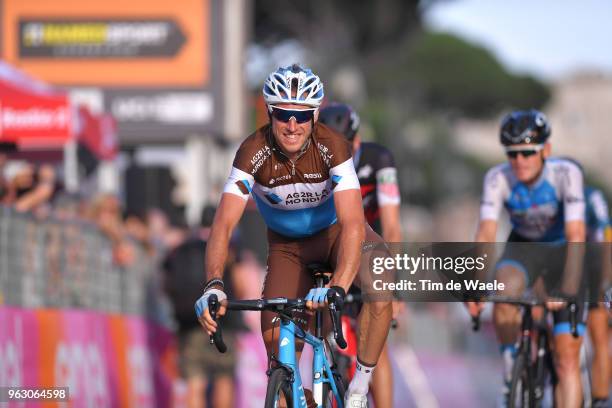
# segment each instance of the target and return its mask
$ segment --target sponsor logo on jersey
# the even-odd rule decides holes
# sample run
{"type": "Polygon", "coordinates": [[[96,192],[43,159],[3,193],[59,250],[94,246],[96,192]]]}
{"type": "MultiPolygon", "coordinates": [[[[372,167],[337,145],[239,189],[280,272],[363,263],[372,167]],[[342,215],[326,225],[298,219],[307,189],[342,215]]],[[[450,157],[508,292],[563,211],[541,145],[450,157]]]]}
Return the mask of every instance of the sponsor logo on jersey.
{"type": "Polygon", "coordinates": [[[272,185],[276,182],[278,182],[291,179],[291,175],[288,174],[286,175],[275,178],[270,179],[269,184],[272,185]]]}
{"type": "Polygon", "coordinates": [[[235,182],[235,183],[239,189],[242,193],[243,194],[249,194],[251,191],[251,187],[248,181],[246,180],[239,180],[235,182]]]}
{"type": "Polygon", "coordinates": [[[309,192],[311,191],[303,192],[296,192],[288,194],[285,199],[285,205],[292,205],[304,203],[315,203],[320,201],[329,195],[329,191],[326,189],[324,189],[320,192],[309,192]]]}
{"type": "Polygon", "coordinates": [[[577,197],[573,195],[568,195],[565,200],[568,203],[573,203],[585,201],[580,197],[577,197]]]}
{"type": "Polygon", "coordinates": [[[400,196],[400,194],[398,186],[396,183],[384,183],[386,184],[381,184],[378,188],[381,193],[389,197],[390,198],[395,198],[400,196]]]}
{"type": "Polygon", "coordinates": [[[321,178],[323,177],[321,173],[305,173],[304,176],[304,178],[309,179],[321,178]]]}
{"type": "Polygon", "coordinates": [[[358,178],[367,178],[372,174],[373,168],[368,164],[359,169],[358,176],[358,178]]]}
{"type": "Polygon", "coordinates": [[[254,175],[271,155],[272,151],[270,147],[266,145],[255,153],[251,160],[251,164],[253,167],[251,173],[254,175]]]}
{"type": "Polygon", "coordinates": [[[317,141],[317,145],[323,159],[323,160],[328,167],[331,167],[331,159],[333,158],[333,154],[329,154],[329,148],[322,144],[318,142],[317,141]]]}
{"type": "Polygon", "coordinates": [[[380,184],[397,184],[397,179],[396,174],[386,173],[388,174],[379,174],[377,177],[377,182],[380,184]]]}
{"type": "Polygon", "coordinates": [[[527,227],[542,234],[549,230],[557,221],[559,214],[559,208],[556,202],[537,205],[533,204],[529,207],[523,210],[515,210],[510,218],[520,234],[522,229],[527,227]]]}
{"type": "Polygon", "coordinates": [[[342,178],[342,176],[337,175],[333,175],[332,178],[332,190],[336,188],[336,187],[339,183],[342,178]]]}
{"type": "Polygon", "coordinates": [[[273,193],[268,193],[263,196],[272,204],[278,204],[283,201],[279,196],[273,193]]]}

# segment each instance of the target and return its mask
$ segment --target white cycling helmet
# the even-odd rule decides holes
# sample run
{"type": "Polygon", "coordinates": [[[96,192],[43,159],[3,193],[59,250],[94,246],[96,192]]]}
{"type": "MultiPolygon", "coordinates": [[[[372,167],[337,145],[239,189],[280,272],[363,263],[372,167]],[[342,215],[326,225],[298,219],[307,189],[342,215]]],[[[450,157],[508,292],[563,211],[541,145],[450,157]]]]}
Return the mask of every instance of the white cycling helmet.
{"type": "Polygon", "coordinates": [[[304,68],[297,64],[279,68],[270,74],[266,80],[263,87],[263,94],[266,104],[270,105],[282,103],[287,103],[305,105],[313,107],[319,107],[323,99],[324,95],[323,85],[318,76],[312,73],[310,69],[304,68]]]}

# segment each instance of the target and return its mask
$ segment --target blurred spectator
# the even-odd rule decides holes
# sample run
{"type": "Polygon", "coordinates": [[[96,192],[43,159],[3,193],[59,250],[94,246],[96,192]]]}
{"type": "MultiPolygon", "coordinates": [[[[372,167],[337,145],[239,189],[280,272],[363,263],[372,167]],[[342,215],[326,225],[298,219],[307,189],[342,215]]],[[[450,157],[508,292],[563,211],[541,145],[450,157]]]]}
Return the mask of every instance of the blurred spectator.
{"type": "Polygon", "coordinates": [[[5,180],[4,171],[5,166],[8,159],[6,154],[1,152],[0,153],[0,203],[4,202],[3,201],[4,196],[7,192],[7,181],[5,180]]]}
{"type": "Polygon", "coordinates": [[[54,198],[53,203],[53,211],[54,215],[58,220],[63,221],[71,221],[78,220],[81,216],[81,208],[82,202],[77,195],[64,192],[59,194],[54,198]]]}
{"type": "Polygon", "coordinates": [[[33,165],[24,161],[8,161],[3,167],[3,171],[6,191],[3,197],[2,203],[6,205],[10,205],[20,212],[34,211],[49,203],[55,192],[56,187],[55,185],[56,177],[54,168],[47,164],[40,165],[37,171],[33,165]]]}
{"type": "Polygon", "coordinates": [[[128,235],[139,243],[147,252],[151,256],[155,256],[157,255],[151,239],[150,229],[147,223],[145,222],[144,217],[138,214],[128,213],[125,217],[124,223],[125,231],[128,235]]]}
{"type": "Polygon", "coordinates": [[[149,228],[151,242],[158,252],[163,256],[167,252],[175,248],[185,240],[186,231],[171,225],[168,217],[162,210],[155,208],[147,210],[147,224],[149,228]]]}
{"type": "Polygon", "coordinates": [[[136,252],[134,247],[134,243],[130,241],[123,225],[121,206],[118,198],[111,194],[102,194],[95,198],[89,209],[88,218],[97,225],[100,229],[111,241],[113,245],[113,259],[116,264],[120,266],[131,266],[136,260],[136,252]]]}
{"type": "Polygon", "coordinates": [[[19,196],[31,189],[34,183],[33,172],[33,167],[25,161],[18,161],[15,160],[9,161],[4,165],[3,173],[7,191],[6,192],[3,199],[3,204],[8,205],[14,205],[14,204],[19,196]]]}
{"type": "MultiPolygon", "coordinates": [[[[250,250],[242,249],[236,262],[232,270],[232,280],[236,299],[256,299],[261,297],[265,273],[265,267],[259,262],[256,254],[250,250]]],[[[260,330],[260,312],[252,311],[242,312],[244,323],[251,331],[259,334],[260,330]]]]}
{"type": "MultiPolygon", "coordinates": [[[[212,381],[210,401],[214,408],[234,407],[234,371],[236,363],[236,334],[245,327],[238,313],[229,313],[223,320],[224,339],[228,346],[227,353],[221,354],[213,347],[208,344],[208,338],[196,319],[193,304],[201,294],[205,277],[204,257],[207,243],[199,232],[188,238],[170,253],[164,262],[166,291],[174,307],[175,318],[178,324],[178,331],[181,360],[181,374],[187,382],[189,407],[206,407],[206,390],[212,381]]],[[[230,299],[235,297],[235,281],[233,277],[234,254],[230,254],[227,264],[228,268],[225,281],[225,291],[230,299]]]]}

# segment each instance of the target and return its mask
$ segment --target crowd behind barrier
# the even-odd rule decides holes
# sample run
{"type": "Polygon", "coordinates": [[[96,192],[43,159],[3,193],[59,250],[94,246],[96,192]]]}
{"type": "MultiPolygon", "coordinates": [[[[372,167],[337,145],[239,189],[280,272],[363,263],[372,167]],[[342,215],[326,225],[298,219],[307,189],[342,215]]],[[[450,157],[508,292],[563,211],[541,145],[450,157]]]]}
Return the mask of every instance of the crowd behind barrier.
{"type": "Polygon", "coordinates": [[[162,293],[159,270],[159,254],[139,238],[137,223],[128,216],[124,221],[116,197],[104,194],[90,201],[59,193],[51,200],[42,200],[27,211],[13,203],[0,204],[0,386],[25,387],[68,387],[73,406],[171,406],[178,376],[177,365],[177,346],[169,311],[162,293]]]}
{"type": "Polygon", "coordinates": [[[38,220],[34,214],[21,212],[6,206],[0,206],[0,298],[4,304],[30,308],[81,308],[103,312],[145,316],[153,320],[159,320],[156,293],[156,276],[157,266],[154,258],[148,256],[140,245],[133,245],[135,261],[123,266],[114,261],[113,245],[110,239],[91,222],[77,219],[63,220],[53,215],[38,220]]]}

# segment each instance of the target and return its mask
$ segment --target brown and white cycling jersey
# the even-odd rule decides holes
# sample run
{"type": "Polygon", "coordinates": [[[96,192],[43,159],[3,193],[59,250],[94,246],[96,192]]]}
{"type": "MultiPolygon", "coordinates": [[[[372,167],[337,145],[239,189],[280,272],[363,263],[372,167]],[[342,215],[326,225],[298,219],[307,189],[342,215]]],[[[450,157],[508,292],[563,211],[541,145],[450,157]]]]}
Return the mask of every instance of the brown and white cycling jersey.
{"type": "Polygon", "coordinates": [[[238,149],[233,164],[232,170],[223,192],[234,194],[246,199],[252,195],[268,227],[279,234],[290,237],[309,237],[337,222],[334,203],[332,196],[334,192],[351,189],[360,189],[350,151],[350,146],[344,137],[322,124],[316,123],[312,135],[296,160],[289,160],[275,144],[270,125],[265,125],[247,138],[238,149]]]}

